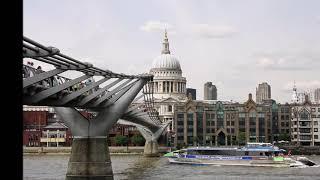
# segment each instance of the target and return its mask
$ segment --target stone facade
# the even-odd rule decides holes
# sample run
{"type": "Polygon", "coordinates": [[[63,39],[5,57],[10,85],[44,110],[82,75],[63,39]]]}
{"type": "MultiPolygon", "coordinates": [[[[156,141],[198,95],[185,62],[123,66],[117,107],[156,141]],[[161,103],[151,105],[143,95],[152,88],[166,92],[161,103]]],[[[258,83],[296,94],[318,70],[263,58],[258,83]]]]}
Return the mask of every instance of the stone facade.
{"type": "Polygon", "coordinates": [[[200,145],[234,145],[241,141],[240,134],[243,134],[243,143],[248,142],[271,142],[278,139],[281,133],[290,135],[290,104],[276,104],[276,101],[265,102],[261,104],[257,104],[253,101],[251,93],[248,99],[244,104],[237,103],[233,103],[226,101],[199,101],[190,99],[184,103],[182,102],[176,104],[175,111],[174,125],[175,135],[174,142],[175,146],[180,145],[187,145],[191,146],[200,145]]]}
{"type": "Polygon", "coordinates": [[[320,88],[316,88],[318,89],[315,89],[314,94],[314,99],[315,103],[319,103],[320,105],[320,88]]]}
{"type": "Polygon", "coordinates": [[[264,82],[260,84],[259,84],[257,88],[256,89],[256,101],[258,104],[262,103],[263,100],[267,100],[271,99],[271,86],[269,85],[265,82],[264,82]]]}
{"type": "Polygon", "coordinates": [[[204,100],[217,100],[217,90],[216,86],[211,83],[213,82],[208,82],[204,84],[204,100]]]}
{"type": "Polygon", "coordinates": [[[311,102],[308,97],[304,98],[306,99],[304,103],[297,103],[292,105],[292,124],[291,128],[292,134],[291,138],[292,142],[294,142],[299,145],[306,146],[315,146],[315,145],[319,146],[320,144],[320,138],[319,140],[320,134],[319,130],[320,128],[320,104],[318,103],[311,103],[311,102]]]}
{"type": "MultiPolygon", "coordinates": [[[[181,102],[186,102],[187,98],[186,91],[186,78],[182,76],[182,70],[178,59],[176,56],[172,55],[169,49],[169,43],[166,31],[165,36],[163,42],[163,48],[160,56],[156,57],[153,62],[152,67],[149,73],[154,75],[153,82],[152,81],[153,88],[154,104],[156,109],[159,113],[159,117],[162,122],[173,121],[174,117],[175,104],[181,102]]],[[[171,134],[175,130],[172,122],[167,129],[167,137],[164,141],[170,141],[167,139],[171,138],[171,134]]],[[[160,141],[164,138],[160,138],[160,141]]]]}

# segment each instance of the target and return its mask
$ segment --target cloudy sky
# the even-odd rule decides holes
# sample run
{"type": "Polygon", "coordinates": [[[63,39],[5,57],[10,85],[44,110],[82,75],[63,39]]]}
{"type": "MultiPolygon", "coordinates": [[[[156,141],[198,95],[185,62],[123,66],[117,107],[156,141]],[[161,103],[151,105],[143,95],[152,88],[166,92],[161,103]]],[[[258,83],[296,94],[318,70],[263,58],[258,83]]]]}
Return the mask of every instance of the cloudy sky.
{"type": "Polygon", "coordinates": [[[58,2],[53,0],[26,0],[23,5],[23,21],[24,35],[43,44],[59,48],[61,52],[83,61],[90,62],[103,69],[109,69],[115,72],[130,74],[138,74],[146,72],[150,69],[154,58],[161,54],[164,27],[168,29],[168,35],[171,53],[179,59],[182,68],[183,74],[187,79],[187,87],[197,88],[197,99],[203,99],[203,86],[205,82],[212,81],[218,87],[218,99],[222,100],[245,101],[251,92],[255,98],[255,89],[259,83],[266,82],[272,86],[272,98],[280,102],[290,102],[293,83],[294,79],[299,91],[310,90],[320,86],[320,1],[314,0],[241,0],[198,0],[139,0],[135,1],[127,0],[92,0],[88,1],[80,0],[67,0],[58,2]]]}

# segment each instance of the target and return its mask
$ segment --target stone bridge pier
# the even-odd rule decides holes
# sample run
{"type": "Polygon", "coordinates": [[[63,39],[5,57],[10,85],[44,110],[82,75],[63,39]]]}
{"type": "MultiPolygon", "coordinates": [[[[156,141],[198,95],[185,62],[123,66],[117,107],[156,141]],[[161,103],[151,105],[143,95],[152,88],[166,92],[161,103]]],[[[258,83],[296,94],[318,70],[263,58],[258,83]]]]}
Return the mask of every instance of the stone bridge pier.
{"type": "Polygon", "coordinates": [[[101,108],[98,112],[98,114],[95,118],[88,120],[78,112],[75,108],[67,107],[55,107],[56,112],[71,130],[73,137],[72,148],[66,176],[66,180],[113,180],[113,173],[107,141],[107,136],[108,132],[117,121],[123,114],[147,81],[146,79],[139,79],[133,86],[114,103],[110,106],[101,108]]]}

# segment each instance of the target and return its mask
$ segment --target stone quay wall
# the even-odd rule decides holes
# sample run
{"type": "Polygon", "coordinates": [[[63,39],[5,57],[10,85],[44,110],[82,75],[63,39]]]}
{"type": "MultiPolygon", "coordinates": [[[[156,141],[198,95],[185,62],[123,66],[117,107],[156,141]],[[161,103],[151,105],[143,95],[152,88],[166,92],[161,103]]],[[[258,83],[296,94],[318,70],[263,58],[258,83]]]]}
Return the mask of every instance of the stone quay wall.
{"type": "MultiPolygon", "coordinates": [[[[70,154],[71,152],[71,147],[23,147],[23,154],[70,154]]],[[[143,154],[144,150],[144,146],[130,146],[129,145],[128,150],[126,146],[110,146],[109,149],[110,153],[113,154],[143,154]]],[[[159,152],[162,153],[170,152],[171,151],[170,147],[159,147],[159,152]]]]}

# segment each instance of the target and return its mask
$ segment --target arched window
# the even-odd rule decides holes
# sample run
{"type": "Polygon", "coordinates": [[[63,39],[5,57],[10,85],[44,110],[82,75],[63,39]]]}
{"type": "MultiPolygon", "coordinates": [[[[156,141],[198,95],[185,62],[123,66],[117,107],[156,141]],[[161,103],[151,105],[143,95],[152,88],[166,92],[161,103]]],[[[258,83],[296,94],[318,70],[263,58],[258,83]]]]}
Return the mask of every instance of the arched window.
{"type": "Polygon", "coordinates": [[[303,110],[300,114],[300,118],[303,119],[309,119],[309,113],[305,110],[303,110]]]}

